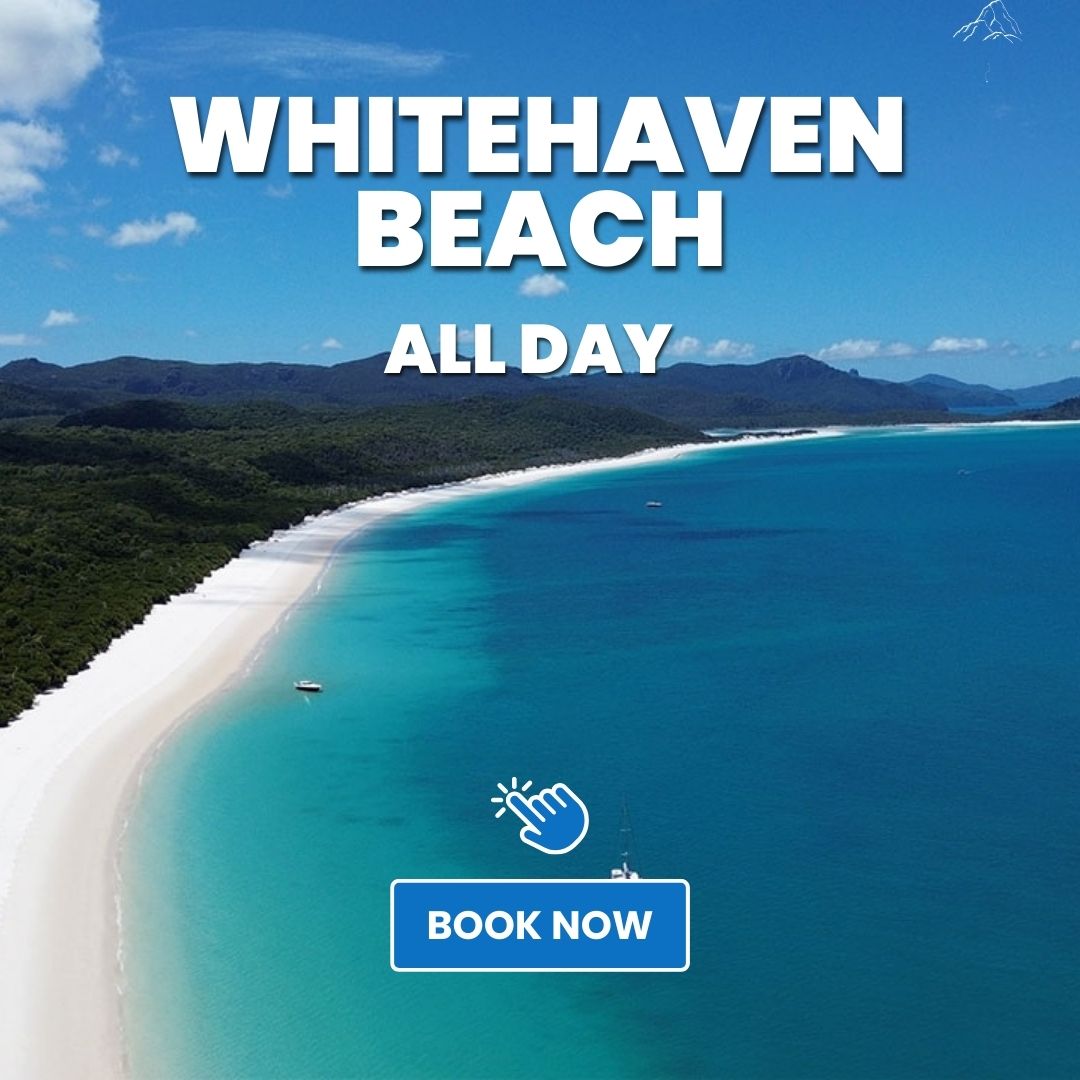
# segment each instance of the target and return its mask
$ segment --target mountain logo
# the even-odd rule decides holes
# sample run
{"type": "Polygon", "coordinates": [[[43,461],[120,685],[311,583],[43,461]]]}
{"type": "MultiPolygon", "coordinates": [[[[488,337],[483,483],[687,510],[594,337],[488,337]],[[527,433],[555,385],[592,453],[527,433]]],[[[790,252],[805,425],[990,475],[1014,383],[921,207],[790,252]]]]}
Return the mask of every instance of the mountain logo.
{"type": "Polygon", "coordinates": [[[1005,40],[1011,43],[1019,42],[1022,38],[1021,28],[1008,10],[1003,0],[992,0],[982,8],[977,18],[963,25],[954,33],[953,37],[961,37],[962,41],[967,42],[978,33],[984,32],[981,41],[1005,40]]]}

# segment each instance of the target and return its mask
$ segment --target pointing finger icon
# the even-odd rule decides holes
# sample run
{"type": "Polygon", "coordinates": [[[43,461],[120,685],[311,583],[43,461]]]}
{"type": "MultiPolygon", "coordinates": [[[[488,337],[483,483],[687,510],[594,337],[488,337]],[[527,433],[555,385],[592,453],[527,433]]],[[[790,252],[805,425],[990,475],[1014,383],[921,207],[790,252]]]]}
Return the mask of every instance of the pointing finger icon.
{"type": "Polygon", "coordinates": [[[528,796],[517,790],[510,791],[503,802],[523,822],[519,834],[522,842],[546,854],[564,854],[574,849],[586,835],[589,823],[588,809],[580,798],[564,783],[559,782],[528,796]]]}

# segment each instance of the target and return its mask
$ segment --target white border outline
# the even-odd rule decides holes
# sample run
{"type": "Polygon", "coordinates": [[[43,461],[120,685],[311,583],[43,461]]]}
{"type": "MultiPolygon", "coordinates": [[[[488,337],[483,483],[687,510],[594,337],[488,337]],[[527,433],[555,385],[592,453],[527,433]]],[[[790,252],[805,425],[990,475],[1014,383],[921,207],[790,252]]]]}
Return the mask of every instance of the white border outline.
{"type": "Polygon", "coordinates": [[[394,879],[390,884],[390,966],[393,971],[404,973],[505,973],[509,972],[532,973],[675,973],[688,971],[690,964],[690,885],[686,879],[639,879],[641,883],[676,884],[683,886],[685,891],[685,964],[680,967],[575,967],[565,968],[543,967],[468,967],[462,968],[440,967],[399,967],[395,964],[394,949],[394,889],[399,884],[602,884],[633,889],[635,882],[608,878],[566,879],[562,878],[552,879],[521,878],[507,879],[394,879]]]}

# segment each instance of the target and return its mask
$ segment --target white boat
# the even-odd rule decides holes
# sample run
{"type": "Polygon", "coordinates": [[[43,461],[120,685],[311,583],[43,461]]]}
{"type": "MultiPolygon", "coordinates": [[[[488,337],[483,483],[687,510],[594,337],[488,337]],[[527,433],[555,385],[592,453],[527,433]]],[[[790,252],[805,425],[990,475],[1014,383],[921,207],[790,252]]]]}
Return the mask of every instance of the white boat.
{"type": "Polygon", "coordinates": [[[632,830],[627,806],[624,800],[622,811],[622,819],[620,830],[621,865],[611,869],[610,874],[611,880],[628,881],[640,880],[640,874],[630,866],[632,839],[632,830]]]}
{"type": "Polygon", "coordinates": [[[663,507],[663,502],[656,500],[650,500],[645,503],[645,507],[649,509],[657,509],[663,507]]]}
{"type": "Polygon", "coordinates": [[[299,680],[294,683],[294,689],[301,692],[310,693],[318,693],[323,691],[323,684],[309,680],[299,680]]]}

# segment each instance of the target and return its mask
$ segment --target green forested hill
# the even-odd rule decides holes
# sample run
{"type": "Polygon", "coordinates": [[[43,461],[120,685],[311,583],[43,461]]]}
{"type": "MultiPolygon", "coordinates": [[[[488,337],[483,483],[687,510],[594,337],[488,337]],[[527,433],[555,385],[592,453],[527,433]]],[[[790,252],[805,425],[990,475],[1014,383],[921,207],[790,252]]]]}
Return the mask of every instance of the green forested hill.
{"type": "Polygon", "coordinates": [[[1046,408],[1018,415],[1023,419],[1042,421],[1065,421],[1080,420],[1080,396],[1066,399],[1046,408]]]}
{"type": "Polygon", "coordinates": [[[446,481],[515,467],[624,454],[647,447],[700,439],[698,433],[634,412],[531,397],[512,401],[487,399],[371,410],[360,413],[306,412],[284,404],[260,402],[210,407],[159,401],[122,403],[68,416],[60,425],[29,420],[0,427],[0,689],[0,726],[29,704],[36,692],[60,683],[161,600],[188,589],[251,542],[307,515],[369,494],[446,481]]]}
{"type": "Polygon", "coordinates": [[[0,367],[0,416],[17,414],[1,411],[4,387],[34,395],[32,412],[41,413],[48,401],[55,401],[54,414],[149,397],[204,404],[234,404],[258,399],[307,408],[369,408],[403,404],[457,401],[480,395],[511,399],[550,394],[584,404],[630,408],[680,424],[697,428],[842,423],[922,422],[948,419],[943,403],[911,386],[861,377],[800,354],[751,364],[678,363],[650,376],[594,374],[541,379],[509,366],[504,376],[423,375],[412,369],[396,376],[384,374],[386,354],[332,365],[265,363],[198,364],[189,362],[123,357],[66,367],[25,358],[0,367]]]}

